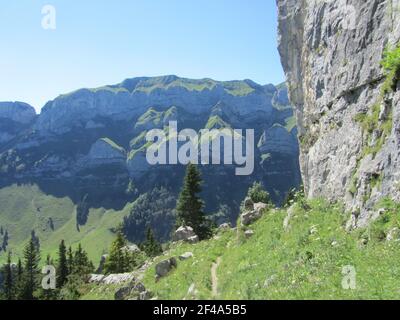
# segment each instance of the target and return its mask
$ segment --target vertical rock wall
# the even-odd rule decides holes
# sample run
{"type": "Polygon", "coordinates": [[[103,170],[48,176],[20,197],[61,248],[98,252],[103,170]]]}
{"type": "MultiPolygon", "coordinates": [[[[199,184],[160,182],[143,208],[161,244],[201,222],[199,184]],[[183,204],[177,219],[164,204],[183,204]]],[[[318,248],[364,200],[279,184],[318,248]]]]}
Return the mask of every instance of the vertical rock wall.
{"type": "Polygon", "coordinates": [[[288,81],[291,101],[296,107],[301,150],[300,163],[305,188],[309,198],[322,196],[331,200],[343,200],[352,215],[349,227],[362,226],[376,215],[376,204],[382,197],[390,197],[400,201],[400,98],[399,83],[388,94],[382,94],[382,87],[386,78],[381,63],[385,48],[398,45],[400,38],[400,0],[277,0],[279,15],[279,48],[283,65],[288,81]],[[379,113],[379,118],[372,132],[364,131],[361,120],[371,116],[374,110],[379,113]]]}

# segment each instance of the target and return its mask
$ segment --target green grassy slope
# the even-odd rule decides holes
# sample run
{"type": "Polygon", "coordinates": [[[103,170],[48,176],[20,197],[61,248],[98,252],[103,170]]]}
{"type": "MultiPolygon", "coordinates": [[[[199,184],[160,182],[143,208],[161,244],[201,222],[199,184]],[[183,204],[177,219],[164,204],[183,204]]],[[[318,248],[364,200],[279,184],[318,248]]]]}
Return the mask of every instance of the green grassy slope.
{"type": "MultiPolygon", "coordinates": [[[[0,226],[7,229],[10,237],[8,249],[12,251],[14,257],[21,256],[24,246],[29,239],[31,230],[34,230],[39,239],[43,258],[49,253],[55,259],[59,243],[63,238],[68,246],[76,247],[80,242],[87,252],[96,265],[100,259],[101,255],[106,252],[114,237],[110,229],[118,225],[129,212],[131,204],[127,205],[122,211],[99,209],[91,209],[87,224],[80,227],[79,232],[76,227],[76,207],[69,198],[57,198],[43,194],[36,185],[28,185],[18,186],[14,185],[9,187],[0,189],[0,226]],[[53,222],[54,231],[49,224],[50,217],[53,222]]],[[[0,252],[0,262],[4,262],[6,258],[5,252],[0,252]]]]}
{"type": "MultiPolygon", "coordinates": [[[[383,241],[380,233],[387,233],[390,227],[397,225],[400,214],[400,206],[388,206],[388,211],[376,222],[366,229],[347,233],[344,229],[344,223],[348,217],[339,205],[330,205],[320,200],[310,201],[310,209],[306,210],[295,204],[288,231],[284,231],[283,224],[288,210],[273,210],[264,214],[263,218],[250,227],[256,233],[249,239],[244,238],[243,231],[230,230],[218,235],[216,239],[202,242],[196,245],[182,244],[173,244],[168,252],[162,257],[157,258],[156,262],[171,256],[176,257],[187,251],[193,252],[194,258],[184,261],[178,261],[178,268],[156,283],[154,264],[145,272],[143,281],[146,287],[159,299],[189,299],[194,297],[188,295],[188,288],[194,284],[197,291],[195,297],[199,299],[387,299],[400,299],[400,243],[383,241]],[[354,266],[356,273],[356,289],[350,290],[342,289],[343,267],[354,266]],[[217,269],[217,296],[212,295],[211,265],[216,262],[219,257],[220,263],[217,269]],[[359,242],[362,238],[369,240],[365,246],[359,242]]],[[[93,286],[86,298],[97,299],[111,299],[113,288],[107,291],[107,286],[93,286]]]]}

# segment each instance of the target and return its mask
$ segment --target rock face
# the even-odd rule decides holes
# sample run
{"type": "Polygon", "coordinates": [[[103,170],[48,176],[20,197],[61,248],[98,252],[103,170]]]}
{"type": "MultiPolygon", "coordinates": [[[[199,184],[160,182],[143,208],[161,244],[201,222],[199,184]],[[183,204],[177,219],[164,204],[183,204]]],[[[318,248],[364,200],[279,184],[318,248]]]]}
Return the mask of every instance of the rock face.
{"type": "Polygon", "coordinates": [[[290,89],[290,99],[296,110],[297,124],[301,146],[300,165],[306,192],[309,197],[322,196],[332,200],[344,200],[348,209],[357,216],[354,222],[355,227],[365,225],[374,214],[372,209],[374,204],[385,195],[400,201],[400,192],[396,185],[400,177],[400,136],[399,132],[400,122],[400,96],[399,85],[390,93],[380,94],[386,77],[380,63],[386,46],[395,47],[400,41],[400,1],[364,0],[316,1],[294,0],[277,0],[279,11],[279,49],[290,89]],[[380,108],[380,115],[373,133],[364,132],[360,123],[360,114],[372,114],[373,108],[380,108]],[[379,128],[391,124],[392,129],[379,141],[383,133],[379,128]],[[375,153],[369,154],[368,147],[375,148],[375,153]],[[384,117],[391,112],[392,118],[384,117]]]}
{"type": "Polygon", "coordinates": [[[9,142],[15,138],[28,128],[33,122],[36,117],[36,113],[33,107],[25,103],[19,102],[0,102],[0,149],[2,145],[9,142]]]}

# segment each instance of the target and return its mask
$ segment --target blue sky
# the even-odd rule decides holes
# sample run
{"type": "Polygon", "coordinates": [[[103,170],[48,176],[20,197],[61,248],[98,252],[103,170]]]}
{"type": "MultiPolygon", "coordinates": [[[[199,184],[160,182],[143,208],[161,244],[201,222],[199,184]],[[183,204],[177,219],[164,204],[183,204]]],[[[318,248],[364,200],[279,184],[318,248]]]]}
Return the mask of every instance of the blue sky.
{"type": "Polygon", "coordinates": [[[26,0],[10,1],[0,0],[0,101],[22,101],[30,103],[38,110],[48,101],[59,95],[83,87],[96,87],[120,82],[126,78],[138,76],[153,76],[171,74],[192,78],[210,77],[216,80],[251,79],[261,84],[282,82],[284,78],[277,50],[276,19],[275,0],[87,0],[83,1],[71,0],[26,0]],[[41,25],[42,18],[41,9],[46,4],[52,4],[56,10],[57,30],[44,30],[41,25]]]}

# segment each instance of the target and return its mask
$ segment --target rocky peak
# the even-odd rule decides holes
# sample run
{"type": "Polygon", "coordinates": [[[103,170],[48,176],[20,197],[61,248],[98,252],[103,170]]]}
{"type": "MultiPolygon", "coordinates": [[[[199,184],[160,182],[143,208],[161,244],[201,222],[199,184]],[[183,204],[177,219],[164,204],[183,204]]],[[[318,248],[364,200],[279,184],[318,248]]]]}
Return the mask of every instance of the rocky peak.
{"type": "Polygon", "coordinates": [[[36,117],[36,113],[34,108],[28,104],[21,102],[0,102],[0,118],[11,120],[17,123],[22,124],[28,124],[32,122],[36,117]]]}

